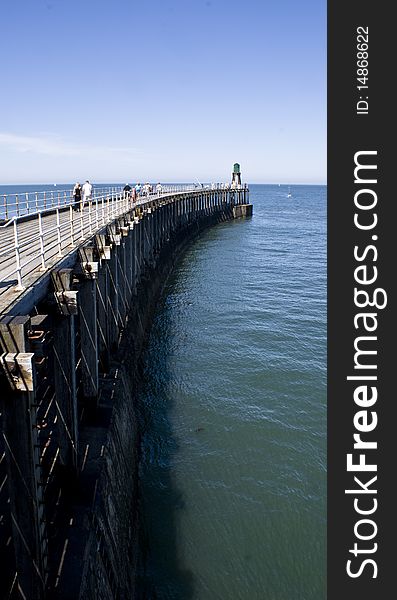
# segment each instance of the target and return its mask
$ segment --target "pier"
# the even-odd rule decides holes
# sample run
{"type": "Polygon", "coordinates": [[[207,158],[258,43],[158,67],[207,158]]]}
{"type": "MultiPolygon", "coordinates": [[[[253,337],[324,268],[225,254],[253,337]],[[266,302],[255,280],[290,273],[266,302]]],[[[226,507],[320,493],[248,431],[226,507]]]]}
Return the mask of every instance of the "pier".
{"type": "Polygon", "coordinates": [[[117,187],[99,189],[80,211],[75,210],[70,192],[5,198],[0,213],[0,384],[1,388],[0,491],[0,557],[2,568],[0,598],[39,600],[50,598],[113,599],[134,598],[137,551],[137,474],[139,434],[134,396],[139,358],[163,281],[185,244],[209,226],[228,219],[252,215],[248,186],[243,184],[235,164],[232,186],[221,184],[210,186],[165,186],[160,194],[153,193],[136,198],[117,187]]]}

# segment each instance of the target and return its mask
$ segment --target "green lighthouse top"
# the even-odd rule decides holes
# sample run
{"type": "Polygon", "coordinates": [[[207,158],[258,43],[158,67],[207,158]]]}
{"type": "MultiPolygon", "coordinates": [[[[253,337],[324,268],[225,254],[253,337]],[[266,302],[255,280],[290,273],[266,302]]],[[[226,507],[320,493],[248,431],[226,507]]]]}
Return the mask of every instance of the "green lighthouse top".
{"type": "Polygon", "coordinates": [[[234,163],[233,169],[233,173],[240,173],[240,164],[238,163],[234,163]]]}

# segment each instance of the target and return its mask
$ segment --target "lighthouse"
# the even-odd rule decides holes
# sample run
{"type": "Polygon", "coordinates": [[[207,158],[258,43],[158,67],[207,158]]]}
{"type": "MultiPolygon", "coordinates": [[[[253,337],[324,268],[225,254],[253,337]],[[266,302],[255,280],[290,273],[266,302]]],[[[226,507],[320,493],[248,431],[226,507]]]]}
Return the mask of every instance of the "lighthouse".
{"type": "Polygon", "coordinates": [[[232,187],[235,188],[239,186],[241,186],[241,177],[240,164],[238,163],[234,163],[233,167],[232,178],[232,187]]]}

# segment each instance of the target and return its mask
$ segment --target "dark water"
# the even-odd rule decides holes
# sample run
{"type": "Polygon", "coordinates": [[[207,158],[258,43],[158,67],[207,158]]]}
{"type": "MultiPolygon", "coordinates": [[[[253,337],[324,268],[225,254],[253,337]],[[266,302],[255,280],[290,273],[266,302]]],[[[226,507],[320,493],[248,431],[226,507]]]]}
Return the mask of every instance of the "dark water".
{"type": "Polygon", "coordinates": [[[254,218],[224,223],[204,233],[188,250],[169,279],[155,321],[146,358],[147,381],[141,397],[146,417],[142,466],[143,506],[147,551],[145,580],[150,598],[196,600],[325,600],[326,563],[326,387],[326,258],[325,254],[326,188],[321,186],[291,186],[292,198],[287,198],[287,186],[251,186],[254,218]]]}

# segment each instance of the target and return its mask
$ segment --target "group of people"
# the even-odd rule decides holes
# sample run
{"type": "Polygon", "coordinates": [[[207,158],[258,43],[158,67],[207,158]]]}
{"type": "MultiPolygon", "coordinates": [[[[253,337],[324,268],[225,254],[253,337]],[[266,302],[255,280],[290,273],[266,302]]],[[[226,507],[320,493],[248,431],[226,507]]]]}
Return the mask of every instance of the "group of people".
{"type": "MultiPolygon", "coordinates": [[[[155,187],[151,184],[147,182],[143,185],[139,182],[132,188],[128,183],[124,186],[123,191],[124,195],[129,198],[134,202],[137,198],[145,196],[147,197],[155,191],[157,195],[161,195],[163,192],[163,186],[159,182],[155,187]]],[[[75,185],[73,191],[73,199],[74,209],[79,211],[83,209],[84,205],[92,199],[92,194],[93,186],[87,179],[82,186],[78,181],[75,185]]],[[[234,180],[231,185],[227,183],[219,184],[212,183],[211,188],[221,187],[223,189],[234,189],[241,188],[241,185],[238,185],[234,180]]],[[[204,184],[198,184],[203,188],[204,184]]]]}
{"type": "MultiPolygon", "coordinates": [[[[133,200],[138,197],[143,196],[149,196],[154,190],[154,186],[147,182],[143,186],[139,182],[132,188],[128,183],[123,187],[123,192],[129,196],[127,197],[132,197],[133,200]]],[[[155,188],[157,195],[161,195],[163,189],[161,184],[158,183],[155,188]]]]}
{"type": "Polygon", "coordinates": [[[91,183],[87,180],[82,186],[78,181],[75,185],[73,189],[73,198],[74,210],[79,211],[83,209],[85,203],[90,201],[92,197],[92,191],[93,187],[91,183]]]}
{"type": "MultiPolygon", "coordinates": [[[[78,181],[73,188],[73,209],[79,211],[83,210],[84,205],[92,199],[92,194],[93,186],[87,179],[82,186],[78,181]]],[[[142,185],[138,182],[133,188],[127,183],[123,189],[123,193],[134,202],[138,197],[145,196],[149,196],[154,190],[154,186],[148,183],[148,182],[142,185]]],[[[155,187],[155,191],[157,195],[161,195],[163,190],[161,183],[158,183],[155,187]]]]}

